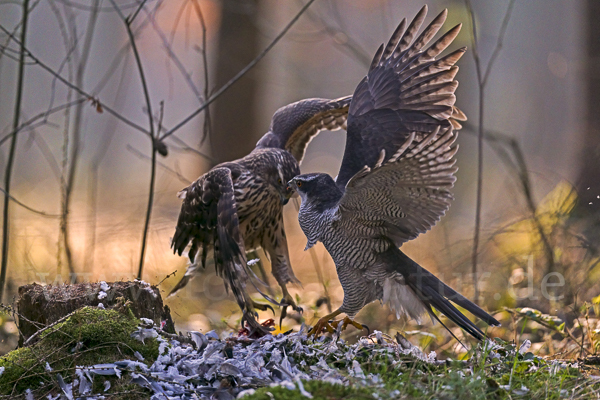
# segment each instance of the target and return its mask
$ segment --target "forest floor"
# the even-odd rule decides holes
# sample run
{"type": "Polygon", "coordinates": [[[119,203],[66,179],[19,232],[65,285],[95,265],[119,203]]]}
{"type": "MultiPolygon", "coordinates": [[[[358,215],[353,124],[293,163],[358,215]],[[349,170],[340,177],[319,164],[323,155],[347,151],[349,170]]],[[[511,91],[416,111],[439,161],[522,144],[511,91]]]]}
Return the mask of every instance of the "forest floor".
{"type": "Polygon", "coordinates": [[[305,330],[253,339],[242,333],[223,334],[191,332],[184,336],[168,334],[147,319],[136,319],[128,306],[108,310],[94,307],[83,307],[67,319],[42,333],[33,345],[15,350],[0,358],[0,398],[49,399],[183,399],[206,398],[231,399],[242,396],[246,399],[379,399],[383,398],[438,399],[600,398],[600,373],[598,356],[575,360],[561,360],[538,357],[530,351],[530,341],[524,340],[517,349],[513,344],[497,339],[476,344],[459,360],[438,360],[435,352],[425,353],[398,334],[395,339],[377,331],[351,344],[339,338],[339,333],[315,340],[307,338],[305,330]]]}

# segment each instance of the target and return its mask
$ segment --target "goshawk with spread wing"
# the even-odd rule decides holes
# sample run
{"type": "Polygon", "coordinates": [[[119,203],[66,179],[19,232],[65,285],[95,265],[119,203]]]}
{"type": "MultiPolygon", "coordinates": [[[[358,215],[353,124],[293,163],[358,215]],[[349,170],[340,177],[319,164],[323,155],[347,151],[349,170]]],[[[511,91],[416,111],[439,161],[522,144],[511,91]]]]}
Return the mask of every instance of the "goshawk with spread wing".
{"type": "Polygon", "coordinates": [[[416,319],[426,312],[439,321],[432,306],[477,339],[485,338],[483,332],[457,309],[449,300],[464,308],[491,325],[500,325],[493,317],[445,284],[403,253],[398,247],[430,229],[446,212],[452,199],[450,189],[455,181],[456,123],[453,119],[465,117],[454,106],[457,83],[454,78],[458,69],[454,64],[464,52],[464,47],[436,61],[436,56],[449,44],[459,31],[460,25],[451,30],[427,48],[423,49],[445,21],[446,11],[437,16],[418,38],[412,41],[426,14],[425,6],[405,30],[405,20],[401,23],[389,42],[377,52],[367,75],[355,90],[348,112],[346,149],[336,181],[326,174],[299,175],[290,181],[289,186],[300,194],[302,201],[298,220],[308,240],[307,249],[320,240],[333,258],[344,293],[343,305],[331,314],[321,318],[310,333],[319,334],[323,328],[334,329],[327,321],[342,313],[348,314],[342,323],[358,325],[352,319],[365,305],[377,299],[389,305],[399,317],[403,314],[416,319]]]}

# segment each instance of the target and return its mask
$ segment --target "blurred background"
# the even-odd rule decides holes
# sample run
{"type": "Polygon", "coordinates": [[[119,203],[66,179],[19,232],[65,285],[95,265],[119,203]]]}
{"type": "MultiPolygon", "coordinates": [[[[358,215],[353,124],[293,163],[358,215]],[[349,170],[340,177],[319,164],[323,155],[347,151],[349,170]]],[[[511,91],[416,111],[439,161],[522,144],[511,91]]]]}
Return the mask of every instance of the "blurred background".
{"type": "MultiPolygon", "coordinates": [[[[8,166],[12,164],[9,211],[6,290],[1,301],[12,304],[19,286],[28,283],[60,284],[68,281],[131,280],[138,274],[151,181],[153,136],[179,127],[159,145],[167,148],[168,156],[157,155],[152,205],[141,278],[168,293],[185,271],[187,259],[171,254],[170,243],[180,206],[176,193],[214,165],[246,155],[269,126],[272,113],[281,106],[306,97],[335,98],[350,94],[365,74],[376,48],[387,40],[403,16],[410,20],[422,6],[422,2],[389,0],[316,0],[262,60],[198,116],[177,127],[245,66],[258,56],[298,13],[307,1],[245,0],[114,0],[33,0],[28,3],[23,84],[18,86],[23,1],[0,0],[0,170],[4,191],[8,166]],[[135,56],[138,52],[148,89],[149,109],[135,56]],[[15,105],[20,92],[20,117],[15,125],[15,105]],[[128,26],[136,46],[132,49],[128,26]]],[[[482,208],[476,267],[480,303],[505,323],[489,334],[512,339],[520,317],[503,308],[529,307],[557,316],[575,330],[574,320],[585,313],[590,329],[598,329],[592,306],[598,303],[598,248],[600,200],[600,110],[598,69],[600,4],[593,0],[464,1],[430,0],[427,22],[445,8],[450,9],[444,31],[461,22],[464,27],[450,50],[466,45],[470,51],[459,61],[457,105],[469,118],[459,136],[458,170],[454,204],[433,230],[402,247],[408,255],[469,298],[475,297],[473,254],[477,192],[479,112],[483,108],[483,165],[482,208]],[[477,26],[475,39],[470,11],[477,26]]],[[[340,306],[343,294],[330,257],[321,245],[304,253],[305,238],[297,222],[297,203],[290,202],[284,213],[293,268],[304,286],[291,289],[306,312],[283,321],[284,332],[340,306]]],[[[211,267],[168,301],[178,330],[238,329],[240,313],[211,267]]],[[[396,319],[387,308],[373,303],[356,317],[373,329],[405,332],[412,339],[444,352],[456,345],[441,328],[396,319]]],[[[338,173],[346,137],[341,131],[321,133],[310,145],[301,172],[338,173]]],[[[540,353],[553,353],[559,333],[536,333],[541,324],[526,327],[540,353]]],[[[14,326],[5,315],[2,352],[10,349],[14,326]]],[[[266,268],[270,269],[264,253],[258,253],[266,268]]],[[[272,318],[271,312],[263,312],[260,319],[272,318]]],[[[348,330],[349,339],[360,332],[348,330]]]]}

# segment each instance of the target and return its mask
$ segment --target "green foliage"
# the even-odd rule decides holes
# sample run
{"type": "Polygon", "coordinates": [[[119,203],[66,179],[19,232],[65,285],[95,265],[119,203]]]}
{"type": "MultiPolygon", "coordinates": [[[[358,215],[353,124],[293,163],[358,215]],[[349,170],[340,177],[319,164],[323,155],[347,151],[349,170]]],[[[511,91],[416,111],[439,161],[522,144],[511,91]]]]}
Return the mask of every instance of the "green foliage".
{"type": "Polygon", "coordinates": [[[23,393],[27,389],[49,392],[56,386],[56,377],[59,372],[68,383],[74,374],[76,366],[89,365],[112,362],[126,358],[135,359],[134,352],[138,351],[149,364],[158,356],[158,343],[152,339],[143,344],[130,336],[139,324],[139,320],[134,317],[127,308],[122,311],[84,307],[63,322],[40,334],[40,340],[30,347],[21,348],[13,351],[0,358],[0,367],[4,367],[5,371],[0,378],[0,395],[11,395],[23,393]],[[46,371],[46,362],[50,367],[52,372],[46,371]]]}
{"type": "MultiPolygon", "coordinates": [[[[371,391],[366,389],[353,386],[346,386],[319,381],[303,381],[304,389],[313,395],[313,400],[320,400],[343,399],[351,400],[368,399],[375,399],[371,391]]],[[[278,387],[269,387],[258,389],[254,394],[242,397],[246,400],[270,400],[274,399],[281,400],[304,400],[308,399],[298,389],[290,390],[286,388],[277,386],[278,387]]]]}
{"type": "MultiPolygon", "coordinates": [[[[304,388],[316,399],[376,399],[389,398],[412,399],[529,399],[594,398],[600,387],[600,382],[590,378],[578,365],[545,359],[525,350],[527,346],[516,349],[514,345],[500,339],[470,349],[467,360],[429,363],[408,355],[401,354],[397,357],[391,357],[389,353],[380,352],[376,346],[358,351],[353,360],[325,357],[327,365],[340,371],[350,371],[354,360],[358,362],[367,380],[355,377],[350,378],[352,384],[348,386],[316,381],[303,381],[304,388]]],[[[257,390],[253,395],[244,396],[246,400],[279,399],[294,400],[306,399],[299,389],[291,390],[284,387],[270,387],[257,390]]],[[[316,350],[328,344],[315,343],[316,350]]],[[[312,365],[307,363],[306,370],[312,365]]],[[[347,345],[338,343],[342,347],[347,345]]]]}
{"type": "Polygon", "coordinates": [[[505,308],[505,310],[521,319],[527,319],[538,323],[548,329],[565,337],[568,335],[565,332],[565,323],[561,319],[556,316],[545,314],[538,310],[527,307],[522,308],[517,308],[515,309],[505,308]]]}

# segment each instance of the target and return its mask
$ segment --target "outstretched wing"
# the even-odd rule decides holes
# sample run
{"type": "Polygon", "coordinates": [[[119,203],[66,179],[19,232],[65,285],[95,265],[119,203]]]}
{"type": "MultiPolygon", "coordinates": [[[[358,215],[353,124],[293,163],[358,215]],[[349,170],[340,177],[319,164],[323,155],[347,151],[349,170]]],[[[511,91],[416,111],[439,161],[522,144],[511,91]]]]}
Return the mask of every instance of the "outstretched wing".
{"type": "Polygon", "coordinates": [[[232,169],[225,167],[216,167],[202,176],[188,187],[182,190],[179,195],[183,202],[176,229],[171,246],[180,256],[190,241],[192,246],[189,252],[189,257],[192,264],[184,277],[170,293],[173,294],[187,284],[191,277],[190,275],[197,266],[194,264],[196,254],[201,248],[202,252],[202,266],[204,267],[209,246],[213,246],[216,273],[225,280],[226,287],[230,287],[242,310],[247,310],[250,299],[246,292],[245,288],[248,277],[246,269],[246,262],[244,242],[240,230],[232,177],[232,169]]]}
{"type": "Polygon", "coordinates": [[[331,130],[346,129],[346,123],[351,96],[347,96],[333,100],[315,98],[302,100],[288,105],[277,110],[272,118],[270,130],[257,142],[257,148],[275,147],[284,149],[290,152],[300,164],[308,144],[321,130],[331,130]]]}
{"type": "Polygon", "coordinates": [[[447,9],[441,13],[416,37],[426,15],[428,7],[424,6],[415,17],[408,27],[404,18],[384,48],[383,44],[377,52],[366,77],[360,82],[355,91],[349,108],[348,125],[348,135],[344,156],[336,182],[342,191],[349,179],[366,165],[372,166],[377,160],[380,150],[384,149],[389,157],[406,140],[411,132],[415,132],[417,141],[439,128],[453,127],[458,130],[461,126],[456,120],[466,120],[465,116],[455,105],[455,91],[459,83],[454,78],[458,70],[455,64],[467,49],[461,48],[437,60],[437,56],[449,46],[460,31],[460,24],[451,29],[427,48],[425,47],[441,28],[446,18],[447,9]]]}
{"type": "Polygon", "coordinates": [[[381,152],[379,160],[372,169],[366,166],[349,181],[339,206],[340,221],[359,234],[371,239],[390,238],[398,248],[403,243],[414,238],[430,229],[446,212],[453,197],[450,190],[456,179],[454,175],[457,169],[454,157],[458,147],[454,144],[457,135],[450,126],[440,133],[438,128],[419,142],[415,138],[415,133],[412,131],[405,143],[384,163],[385,151],[381,152]]]}

